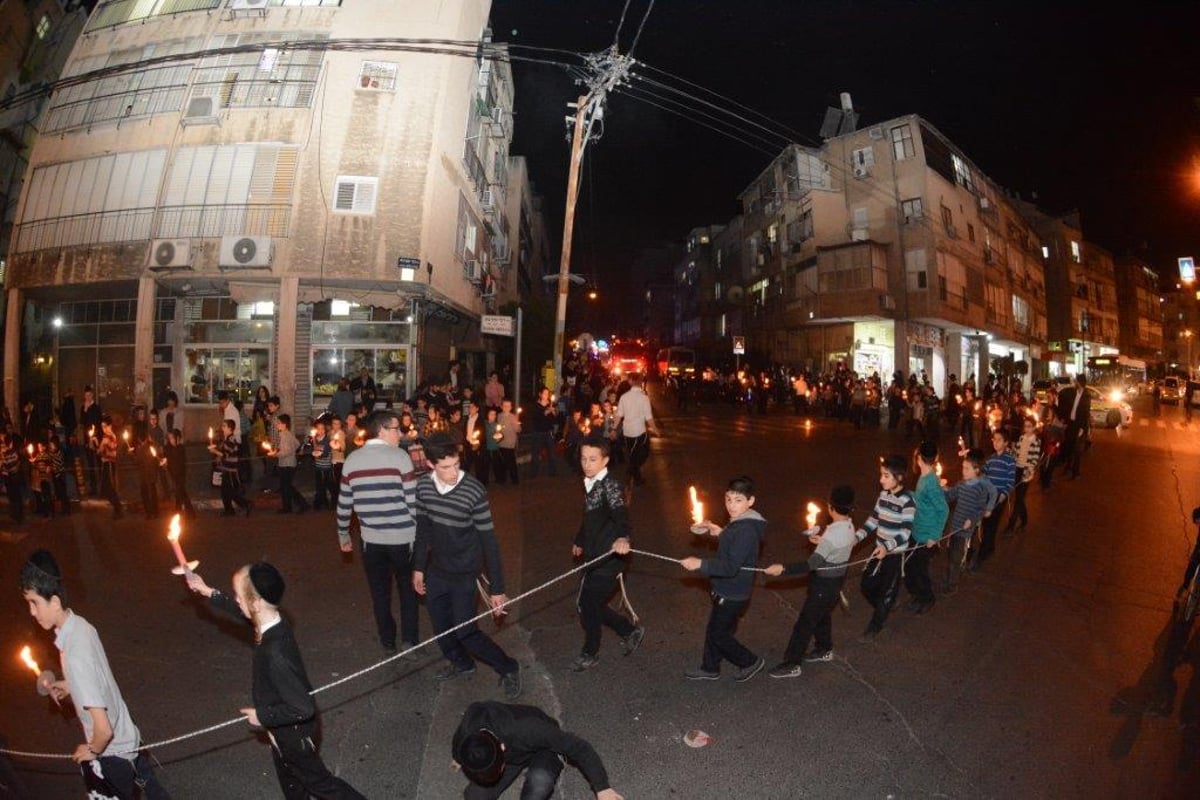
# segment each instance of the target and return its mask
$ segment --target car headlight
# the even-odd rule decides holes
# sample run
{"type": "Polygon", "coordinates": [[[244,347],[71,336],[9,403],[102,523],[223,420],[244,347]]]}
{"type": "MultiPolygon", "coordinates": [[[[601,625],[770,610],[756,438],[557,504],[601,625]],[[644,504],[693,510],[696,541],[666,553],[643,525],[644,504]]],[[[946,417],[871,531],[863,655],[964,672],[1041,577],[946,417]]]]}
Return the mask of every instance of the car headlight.
{"type": "Polygon", "coordinates": [[[1124,392],[1119,389],[1114,389],[1109,393],[1108,398],[1112,403],[1119,404],[1124,400],[1124,392]]]}

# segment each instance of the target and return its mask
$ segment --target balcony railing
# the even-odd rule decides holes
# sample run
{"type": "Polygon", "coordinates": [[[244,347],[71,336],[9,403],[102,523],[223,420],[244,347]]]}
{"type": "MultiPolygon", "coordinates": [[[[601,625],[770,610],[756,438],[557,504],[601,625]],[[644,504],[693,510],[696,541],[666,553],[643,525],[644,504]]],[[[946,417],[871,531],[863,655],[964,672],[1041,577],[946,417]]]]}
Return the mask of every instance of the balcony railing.
{"type": "Polygon", "coordinates": [[[155,208],[136,208],[122,210],[74,215],[23,223],[15,227],[13,252],[25,252],[85,245],[150,239],[155,208]]]}
{"type": "Polygon", "coordinates": [[[157,16],[196,11],[215,9],[223,4],[223,0],[159,0],[150,4],[142,0],[111,0],[100,5],[91,16],[85,28],[85,32],[90,32],[127,23],[140,21],[157,16]]]}
{"type": "Polygon", "coordinates": [[[228,235],[249,235],[287,237],[289,231],[291,207],[287,205],[196,205],[161,207],[154,238],[169,238],[216,237],[228,235]]]}

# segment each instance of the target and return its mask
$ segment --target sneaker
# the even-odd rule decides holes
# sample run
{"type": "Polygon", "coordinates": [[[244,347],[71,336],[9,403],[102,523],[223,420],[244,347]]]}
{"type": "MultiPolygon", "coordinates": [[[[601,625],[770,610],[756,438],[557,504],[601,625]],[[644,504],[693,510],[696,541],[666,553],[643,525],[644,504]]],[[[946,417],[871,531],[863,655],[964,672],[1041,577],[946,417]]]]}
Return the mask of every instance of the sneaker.
{"type": "Polygon", "coordinates": [[[700,668],[692,668],[685,671],[684,677],[689,680],[706,680],[711,681],[720,679],[720,673],[717,671],[711,671],[700,668]]]}
{"type": "Polygon", "coordinates": [[[800,677],[802,673],[802,669],[801,665],[790,661],[784,661],[772,668],[769,672],[770,677],[782,679],[800,677]]]}
{"type": "Polygon", "coordinates": [[[879,631],[869,626],[859,638],[858,642],[862,644],[868,644],[873,642],[879,634],[879,631]]]}
{"type": "Polygon", "coordinates": [[[629,635],[622,640],[622,645],[624,649],[624,655],[627,656],[631,655],[638,649],[644,638],[644,629],[639,626],[634,629],[629,635]]]}
{"type": "Polygon", "coordinates": [[[599,656],[584,653],[577,657],[572,663],[570,669],[575,672],[583,672],[595,666],[599,661],[599,656]]]}
{"type": "Polygon", "coordinates": [[[810,652],[804,656],[803,661],[807,663],[824,662],[831,662],[834,657],[832,649],[826,650],[815,650],[810,652]]]}
{"type": "Polygon", "coordinates": [[[744,682],[749,680],[761,671],[765,665],[765,659],[759,656],[754,663],[744,668],[737,670],[734,674],[734,679],[738,682],[744,682]]]}
{"type": "Polygon", "coordinates": [[[474,665],[468,669],[461,669],[453,664],[449,664],[434,674],[433,679],[438,682],[444,682],[456,679],[463,676],[473,675],[475,671],[474,665]]]}
{"type": "Polygon", "coordinates": [[[522,693],[523,688],[520,666],[512,672],[502,675],[499,682],[503,690],[504,695],[507,700],[516,700],[522,693]]]}
{"type": "Polygon", "coordinates": [[[416,647],[416,643],[404,641],[402,641],[399,647],[399,651],[407,653],[401,657],[401,660],[412,662],[418,660],[419,655],[416,651],[410,652],[406,652],[416,647]]]}

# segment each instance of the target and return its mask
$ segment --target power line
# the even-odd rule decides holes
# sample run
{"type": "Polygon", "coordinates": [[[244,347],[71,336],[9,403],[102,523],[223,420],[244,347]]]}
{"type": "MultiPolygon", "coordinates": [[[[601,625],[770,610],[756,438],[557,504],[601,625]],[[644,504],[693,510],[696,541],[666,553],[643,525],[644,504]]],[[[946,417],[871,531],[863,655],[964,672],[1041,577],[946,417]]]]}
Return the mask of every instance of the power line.
{"type": "Polygon", "coordinates": [[[631,1],[632,0],[626,0],[614,37],[612,48],[614,49],[618,49],[620,35],[631,1]]]}
{"type": "Polygon", "coordinates": [[[635,36],[634,40],[627,54],[628,58],[632,59],[633,52],[636,48],[646,22],[654,6],[655,0],[650,0],[649,6],[644,14],[635,36]]]}
{"type": "Polygon", "coordinates": [[[733,123],[689,106],[671,98],[662,96],[641,87],[627,87],[623,94],[633,96],[656,104],[663,103],[668,105],[659,107],[675,111],[678,115],[711,129],[718,130],[730,138],[757,149],[766,148],[765,152],[769,152],[773,155],[777,154],[779,149],[776,143],[752,132],[737,131],[733,123]]]}
{"type": "Polygon", "coordinates": [[[692,123],[697,124],[740,143],[769,156],[774,156],[777,152],[759,144],[743,139],[728,131],[698,120],[677,109],[666,106],[642,96],[638,90],[624,92],[624,96],[678,116],[692,123]]]}

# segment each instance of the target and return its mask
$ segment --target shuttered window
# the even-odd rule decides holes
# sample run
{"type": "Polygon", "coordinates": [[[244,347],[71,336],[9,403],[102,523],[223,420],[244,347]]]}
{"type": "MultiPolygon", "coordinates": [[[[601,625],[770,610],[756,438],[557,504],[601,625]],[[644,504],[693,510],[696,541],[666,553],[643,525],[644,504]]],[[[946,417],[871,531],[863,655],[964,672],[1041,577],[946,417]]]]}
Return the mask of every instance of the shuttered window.
{"type": "Polygon", "coordinates": [[[358,214],[373,214],[375,210],[378,178],[374,177],[348,176],[338,176],[334,196],[334,211],[358,214]]]}
{"type": "Polygon", "coordinates": [[[296,171],[297,148],[274,144],[242,144],[236,145],[181,148],[176,155],[168,175],[155,238],[213,237],[231,235],[254,235],[287,236],[296,171]]]}

